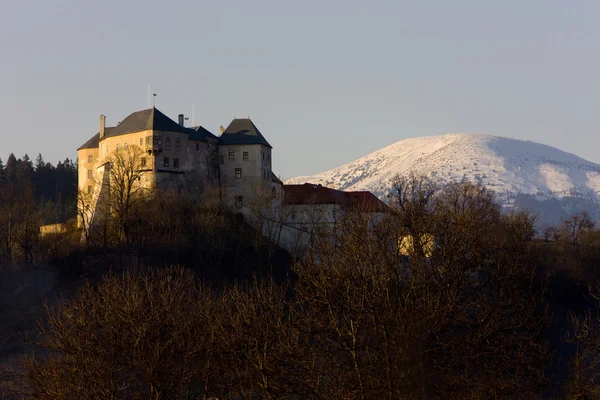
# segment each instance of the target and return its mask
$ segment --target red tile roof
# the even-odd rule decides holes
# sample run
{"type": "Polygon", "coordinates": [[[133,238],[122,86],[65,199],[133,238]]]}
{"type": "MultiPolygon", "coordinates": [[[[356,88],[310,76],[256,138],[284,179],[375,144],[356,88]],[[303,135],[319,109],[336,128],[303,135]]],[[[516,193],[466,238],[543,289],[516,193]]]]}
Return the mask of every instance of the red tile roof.
{"type": "Polygon", "coordinates": [[[330,204],[337,204],[345,208],[360,210],[361,209],[369,211],[384,212],[388,209],[387,205],[380,200],[370,192],[364,191],[346,192],[322,186],[309,183],[299,185],[284,185],[285,200],[284,201],[286,205],[330,204]]]}
{"type": "Polygon", "coordinates": [[[353,209],[364,210],[372,212],[384,212],[388,211],[388,206],[378,198],[372,193],[368,191],[355,191],[351,192],[345,192],[351,201],[351,206],[353,209]]]}

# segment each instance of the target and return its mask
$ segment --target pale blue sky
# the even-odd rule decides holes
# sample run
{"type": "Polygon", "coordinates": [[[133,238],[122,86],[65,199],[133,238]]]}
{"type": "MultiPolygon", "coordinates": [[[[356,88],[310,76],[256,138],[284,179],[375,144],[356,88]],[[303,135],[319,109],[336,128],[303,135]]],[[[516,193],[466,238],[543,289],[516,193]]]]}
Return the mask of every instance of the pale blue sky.
{"type": "Polygon", "coordinates": [[[485,133],[543,142],[600,163],[598,128],[600,49],[600,2],[583,0],[451,1],[311,1],[173,1],[0,0],[0,105],[2,125],[0,156],[42,153],[48,162],[76,156],[76,148],[98,131],[98,116],[103,112],[111,126],[132,112],[147,107],[147,84],[158,94],[156,106],[175,120],[178,113],[190,114],[195,104],[195,121],[215,133],[233,118],[250,116],[274,147],[274,170],[283,178],[316,173],[346,163],[404,138],[455,132],[485,133]]]}

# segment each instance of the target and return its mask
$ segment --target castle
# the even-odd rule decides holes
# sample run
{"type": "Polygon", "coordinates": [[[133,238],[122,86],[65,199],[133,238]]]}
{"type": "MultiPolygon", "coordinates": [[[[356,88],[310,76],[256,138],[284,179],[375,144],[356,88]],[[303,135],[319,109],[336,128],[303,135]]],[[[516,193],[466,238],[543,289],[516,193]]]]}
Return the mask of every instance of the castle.
{"type": "Polygon", "coordinates": [[[260,229],[262,236],[291,252],[303,252],[311,242],[313,235],[335,225],[336,216],[349,210],[359,210],[376,213],[384,213],[388,207],[370,192],[346,192],[311,184],[284,186],[272,171],[272,147],[250,119],[235,119],[225,128],[221,127],[218,137],[201,126],[185,127],[185,115],[179,114],[177,123],[154,107],[132,113],[114,127],[107,127],[105,115],[100,116],[99,131],[78,149],[78,190],[79,200],[86,198],[87,204],[82,211],[82,202],[78,200],[78,227],[89,229],[99,217],[98,210],[104,204],[118,171],[119,165],[135,172],[126,179],[140,188],[175,189],[200,194],[211,188],[218,189],[220,198],[228,209],[237,214],[241,214],[260,229]],[[119,157],[129,157],[126,163],[119,162],[119,157]]]}
{"type": "Polygon", "coordinates": [[[145,171],[142,185],[158,188],[176,187],[201,193],[211,187],[220,188],[225,204],[234,211],[247,214],[251,205],[261,196],[281,202],[282,183],[272,171],[272,147],[250,119],[234,119],[227,128],[221,127],[220,135],[216,136],[201,126],[185,127],[185,117],[180,113],[177,123],[155,107],[132,113],[114,127],[107,127],[105,115],[100,116],[99,131],[78,149],[78,182],[79,196],[89,195],[93,206],[89,209],[92,215],[107,190],[111,157],[118,153],[131,153],[135,149],[137,156],[136,167],[145,171]]]}

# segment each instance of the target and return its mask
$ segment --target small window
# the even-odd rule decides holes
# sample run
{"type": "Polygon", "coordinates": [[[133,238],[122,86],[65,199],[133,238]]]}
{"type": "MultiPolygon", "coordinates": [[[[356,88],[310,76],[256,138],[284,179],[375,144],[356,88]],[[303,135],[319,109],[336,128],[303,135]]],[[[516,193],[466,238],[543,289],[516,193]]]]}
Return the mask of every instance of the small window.
{"type": "Polygon", "coordinates": [[[263,162],[265,159],[265,155],[266,154],[262,153],[262,158],[263,162]]]}
{"type": "Polygon", "coordinates": [[[88,179],[91,179],[93,176],[93,172],[92,170],[88,170],[87,173],[88,179]]]}
{"type": "Polygon", "coordinates": [[[142,147],[143,145],[143,138],[140,138],[139,142],[139,146],[142,147]]]}
{"type": "Polygon", "coordinates": [[[146,141],[146,143],[149,147],[152,143],[152,136],[147,136],[146,141]]]}
{"type": "Polygon", "coordinates": [[[235,196],[235,201],[236,207],[241,208],[243,205],[243,196],[235,196]]]}
{"type": "Polygon", "coordinates": [[[196,151],[199,151],[199,143],[196,143],[196,151]]]}
{"type": "Polygon", "coordinates": [[[92,155],[88,155],[88,163],[92,163],[93,161],[93,157],[92,155]]]}
{"type": "Polygon", "coordinates": [[[163,167],[169,167],[169,159],[168,157],[164,157],[163,160],[163,167]]]}
{"type": "Polygon", "coordinates": [[[176,151],[180,151],[180,138],[176,138],[175,143],[176,151]]]}
{"type": "Polygon", "coordinates": [[[243,160],[247,161],[249,159],[248,156],[248,152],[243,152],[243,160]]]}
{"type": "Polygon", "coordinates": [[[229,153],[229,158],[230,160],[234,160],[234,153],[235,152],[231,151],[229,153]]]}
{"type": "Polygon", "coordinates": [[[146,166],[146,157],[142,157],[140,161],[141,162],[141,166],[144,167],[146,166]]]}
{"type": "Polygon", "coordinates": [[[273,185],[271,193],[272,195],[272,199],[276,199],[277,192],[275,187],[273,185]]]}
{"type": "Polygon", "coordinates": [[[90,194],[92,193],[92,187],[90,184],[87,188],[87,193],[90,194]]]}
{"type": "Polygon", "coordinates": [[[235,178],[237,179],[241,179],[242,175],[242,169],[240,168],[236,168],[235,171],[235,178]]]}
{"type": "Polygon", "coordinates": [[[178,169],[179,167],[179,158],[174,158],[173,161],[173,168],[178,169]]]}
{"type": "Polygon", "coordinates": [[[170,138],[168,137],[167,136],[165,144],[166,148],[166,150],[170,150],[170,138]]]}

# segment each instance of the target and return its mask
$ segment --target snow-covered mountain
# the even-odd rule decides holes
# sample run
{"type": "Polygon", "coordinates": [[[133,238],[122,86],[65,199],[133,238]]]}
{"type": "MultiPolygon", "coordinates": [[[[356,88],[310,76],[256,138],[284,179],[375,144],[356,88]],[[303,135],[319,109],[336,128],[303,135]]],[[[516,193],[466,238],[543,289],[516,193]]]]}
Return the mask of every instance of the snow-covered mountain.
{"type": "Polygon", "coordinates": [[[390,181],[396,174],[405,175],[412,173],[428,176],[440,184],[465,180],[479,183],[495,191],[500,201],[506,205],[518,194],[530,194],[540,201],[554,198],[577,197],[596,202],[600,193],[600,165],[585,160],[574,155],[549,146],[533,142],[486,135],[466,134],[449,134],[444,135],[402,140],[343,166],[312,176],[297,177],[287,180],[285,184],[295,184],[308,182],[345,190],[370,190],[383,200],[390,189],[390,181]]]}

